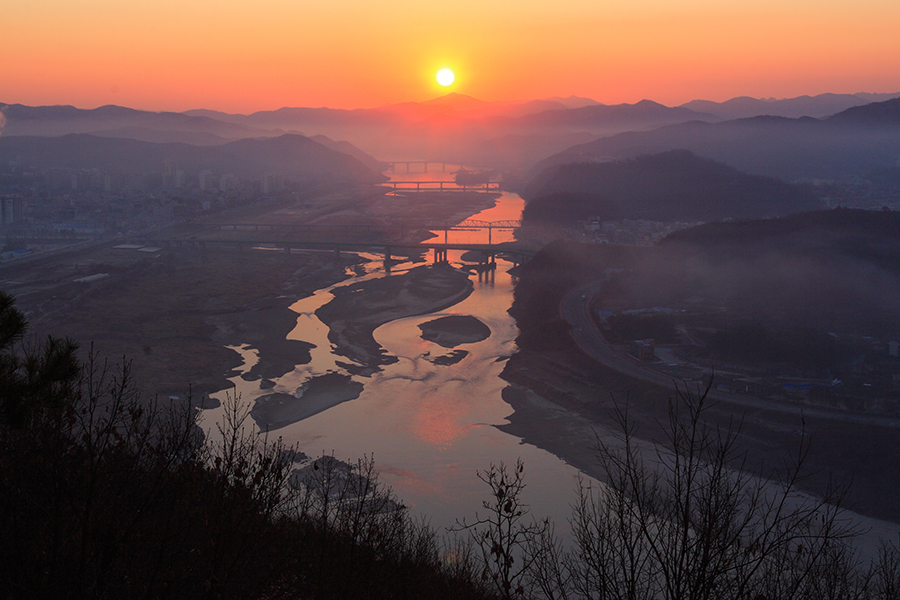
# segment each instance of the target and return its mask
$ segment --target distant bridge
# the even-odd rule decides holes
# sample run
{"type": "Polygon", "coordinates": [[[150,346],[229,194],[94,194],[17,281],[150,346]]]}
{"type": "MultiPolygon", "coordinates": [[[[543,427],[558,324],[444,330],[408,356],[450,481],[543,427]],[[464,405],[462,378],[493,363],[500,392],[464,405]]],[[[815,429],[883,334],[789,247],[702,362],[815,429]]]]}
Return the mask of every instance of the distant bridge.
{"type": "Polygon", "coordinates": [[[496,257],[499,255],[507,258],[517,265],[530,259],[537,252],[532,249],[517,246],[511,243],[495,244],[439,243],[428,242],[416,243],[395,243],[343,240],[326,241],[278,240],[262,237],[234,239],[209,239],[163,238],[149,236],[145,238],[137,237],[130,241],[161,246],[188,246],[201,249],[211,246],[232,246],[240,250],[255,248],[266,248],[277,249],[289,254],[293,250],[321,250],[332,251],[337,255],[344,251],[383,253],[386,264],[393,260],[394,254],[409,255],[432,252],[434,263],[448,262],[448,250],[458,250],[466,252],[477,252],[479,256],[479,271],[488,271],[496,268],[496,257]]]}
{"type": "Polygon", "coordinates": [[[464,192],[487,193],[500,193],[500,182],[486,182],[481,184],[465,185],[460,185],[452,181],[391,181],[379,184],[385,186],[391,186],[394,192],[408,192],[412,193],[423,192],[464,192]]]}
{"type": "Polygon", "coordinates": [[[448,231],[487,231],[487,245],[493,244],[492,234],[494,230],[513,230],[522,226],[520,220],[486,221],[469,219],[459,223],[436,223],[425,221],[395,221],[390,223],[336,224],[234,223],[216,225],[219,231],[250,232],[264,232],[282,235],[283,241],[302,239],[331,243],[333,241],[359,241],[370,243],[400,242],[412,232],[431,231],[444,231],[444,244],[448,242],[448,231]]]}
{"type": "Polygon", "coordinates": [[[446,172],[446,168],[448,163],[444,162],[428,161],[381,161],[385,164],[391,165],[389,171],[396,173],[398,165],[405,165],[405,172],[410,174],[410,165],[423,165],[423,172],[428,172],[428,166],[432,164],[437,165],[441,165],[441,172],[446,172]]]}
{"type": "Polygon", "coordinates": [[[384,223],[346,224],[230,223],[216,225],[197,236],[190,237],[178,236],[167,238],[160,236],[158,232],[130,237],[130,241],[159,246],[184,245],[202,249],[208,246],[232,246],[240,250],[257,247],[276,249],[289,253],[296,249],[333,251],[337,255],[344,251],[383,253],[386,269],[390,268],[394,254],[411,255],[433,252],[435,263],[447,262],[449,249],[478,253],[478,272],[493,271],[496,267],[496,256],[501,255],[518,265],[534,256],[535,251],[512,242],[494,243],[492,237],[493,230],[512,230],[522,225],[519,220],[487,221],[470,219],[456,223],[437,223],[421,220],[384,223]],[[487,231],[487,243],[459,243],[449,241],[449,231],[487,231]],[[418,241],[424,231],[444,231],[444,241],[418,241]]]}

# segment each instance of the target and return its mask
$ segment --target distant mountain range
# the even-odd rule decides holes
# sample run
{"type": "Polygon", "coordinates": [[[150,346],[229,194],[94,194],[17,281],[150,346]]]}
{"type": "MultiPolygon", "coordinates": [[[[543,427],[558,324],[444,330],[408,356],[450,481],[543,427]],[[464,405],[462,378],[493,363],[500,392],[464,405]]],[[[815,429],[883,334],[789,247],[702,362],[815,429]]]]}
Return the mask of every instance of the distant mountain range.
{"type": "MultiPolygon", "coordinates": [[[[766,170],[760,162],[796,162],[792,153],[805,147],[789,140],[783,151],[769,157],[732,162],[734,151],[719,148],[714,142],[691,141],[704,131],[728,134],[749,130],[741,139],[752,147],[758,146],[761,138],[802,137],[817,126],[805,123],[862,106],[873,100],[883,101],[900,94],[827,94],[782,100],[739,98],[720,103],[699,100],[671,108],[646,99],[633,104],[605,105],[588,98],[555,97],[523,102],[486,102],[454,92],[429,101],[394,104],[371,109],[284,108],[245,115],[195,109],[181,113],[141,111],[117,106],[105,106],[89,110],[66,106],[35,107],[0,104],[5,121],[1,136],[59,136],[76,133],[157,143],[179,143],[197,146],[220,146],[239,139],[278,137],[289,133],[345,141],[357,149],[357,159],[364,153],[385,160],[430,160],[512,170],[526,169],[554,154],[563,153],[568,157],[582,153],[590,160],[634,156],[629,143],[645,154],[682,147],[752,172],[778,174],[778,169],[766,170]],[[599,139],[620,134],[627,136],[611,143],[599,139]],[[576,145],[597,142],[601,150],[576,145]],[[686,145],[678,145],[674,139],[684,137],[686,145]],[[788,124],[775,118],[798,120],[788,124]]],[[[804,169],[783,168],[779,176],[793,176],[804,169]]],[[[829,172],[830,166],[826,159],[818,173],[829,172]]]]}
{"type": "Polygon", "coordinates": [[[194,175],[206,169],[222,174],[231,173],[243,178],[256,178],[267,172],[278,172],[289,178],[349,183],[383,181],[383,176],[356,158],[303,136],[288,134],[273,138],[239,140],[216,146],[197,146],[181,143],[152,143],[139,140],[103,137],[86,134],[70,134],[56,137],[20,136],[0,136],[0,164],[18,163],[36,169],[52,168],[99,169],[114,173],[144,174],[161,171],[165,161],[172,160],[185,172],[194,175]]]}
{"type": "Polygon", "coordinates": [[[900,97],[889,100],[851,108],[824,119],[774,117],[764,116],[715,123],[689,122],[663,127],[650,131],[634,131],[601,138],[571,147],[537,163],[530,173],[535,177],[548,168],[567,163],[613,161],[680,149],[688,150],[699,156],[720,161],[745,172],[777,177],[788,181],[817,179],[830,180],[847,180],[866,177],[877,171],[892,171],[900,167],[900,97]]]}
{"type": "Polygon", "coordinates": [[[720,103],[703,100],[695,100],[682,105],[681,107],[718,116],[727,119],[735,119],[759,116],[777,116],[794,118],[807,117],[819,118],[829,116],[850,108],[874,102],[879,102],[900,97],[900,93],[888,94],[872,94],[868,93],[848,94],[829,94],[813,96],[803,96],[787,99],[759,99],[748,97],[739,97],[720,103]]]}

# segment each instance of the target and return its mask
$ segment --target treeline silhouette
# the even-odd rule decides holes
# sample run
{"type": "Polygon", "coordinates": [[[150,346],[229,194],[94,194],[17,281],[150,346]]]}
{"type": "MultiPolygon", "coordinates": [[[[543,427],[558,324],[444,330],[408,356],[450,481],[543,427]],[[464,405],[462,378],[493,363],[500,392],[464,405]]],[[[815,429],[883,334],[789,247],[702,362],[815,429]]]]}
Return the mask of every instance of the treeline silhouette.
{"type": "Polygon", "coordinates": [[[294,469],[295,451],[255,433],[237,401],[228,402],[214,441],[205,441],[192,406],[163,405],[142,400],[131,384],[128,363],[114,368],[91,354],[83,365],[76,358],[77,345],[72,340],[48,338],[37,344],[25,341],[26,321],[9,296],[0,292],[0,589],[4,598],[490,598],[468,547],[443,541],[428,525],[414,520],[379,482],[370,460],[352,466],[323,456],[301,480],[294,469]]]}
{"type": "Polygon", "coordinates": [[[10,296],[0,293],[0,586],[6,598],[259,598],[263,599],[402,598],[601,598],[686,600],[745,599],[892,599],[900,594],[900,550],[887,541],[874,561],[863,560],[851,546],[857,531],[839,507],[844,492],[839,486],[818,500],[798,493],[808,445],[803,435],[794,459],[768,474],[774,485],[741,470],[745,457],[737,443],[739,427],[712,428],[704,418],[709,405],[705,391],[679,390],[670,401],[664,437],[657,446],[638,440],[625,403],[616,414],[621,435],[597,443],[597,459],[607,485],[601,489],[582,481],[573,504],[572,545],[563,544],[549,521],[532,519],[521,495],[525,487],[524,465],[494,465],[479,475],[490,493],[473,520],[461,521],[455,537],[441,537],[424,522],[415,520],[379,479],[371,457],[348,464],[327,455],[296,469],[299,452],[254,431],[237,399],[225,403],[223,420],[205,440],[190,404],[164,407],[141,400],[130,383],[128,363],[113,369],[92,354],[80,365],[74,341],[49,337],[38,344],[23,341],[27,323],[10,296]]]}

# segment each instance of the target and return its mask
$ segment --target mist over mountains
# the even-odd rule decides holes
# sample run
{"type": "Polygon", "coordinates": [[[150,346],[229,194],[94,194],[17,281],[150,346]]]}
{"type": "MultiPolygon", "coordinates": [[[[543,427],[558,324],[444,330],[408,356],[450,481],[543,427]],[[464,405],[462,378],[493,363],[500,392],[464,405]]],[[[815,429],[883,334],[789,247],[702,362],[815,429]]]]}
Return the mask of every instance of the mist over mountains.
{"type": "Polygon", "coordinates": [[[261,173],[277,171],[291,178],[354,182],[376,182],[384,179],[372,166],[379,164],[369,157],[366,165],[359,159],[300,135],[286,134],[275,138],[243,139],[216,146],[199,146],[182,143],[152,143],[139,140],[107,137],[85,134],[69,134],[57,137],[0,136],[0,164],[20,164],[33,169],[100,169],[115,173],[139,174],[160,171],[165,161],[172,161],[186,172],[194,175],[203,169],[234,174],[239,177],[258,177],[261,173]]]}
{"type": "Polygon", "coordinates": [[[841,180],[867,176],[874,171],[897,169],[900,158],[900,98],[852,108],[824,119],[761,116],[716,123],[688,122],[647,131],[634,131],[602,138],[572,147],[537,164],[531,172],[535,175],[548,167],[572,162],[609,161],[680,149],[688,150],[699,156],[715,159],[746,172],[776,177],[790,181],[807,179],[841,180]]]}
{"type": "Polygon", "coordinates": [[[846,94],[835,94],[827,93],[815,96],[806,95],[787,99],[760,99],[744,96],[731,99],[724,102],[715,102],[703,100],[696,100],[686,103],[682,107],[728,119],[736,119],[757,116],[777,116],[793,118],[808,117],[819,118],[826,117],[850,108],[874,102],[882,102],[896,97],[900,94],[876,94],[868,93],[846,94]]]}
{"type": "MultiPolygon", "coordinates": [[[[899,94],[827,94],[780,100],[737,98],[721,103],[698,100],[673,108],[646,99],[634,104],[605,105],[586,98],[549,98],[523,102],[487,102],[455,93],[424,102],[408,102],[369,109],[283,108],[244,115],[201,109],[181,113],[141,111],[113,105],[86,110],[68,106],[30,107],[16,104],[0,106],[5,118],[2,136],[57,136],[79,133],[157,143],[180,143],[198,146],[220,146],[239,139],[277,137],[288,133],[345,140],[364,153],[385,160],[434,160],[520,171],[539,163],[533,174],[550,165],[572,161],[617,159],[683,148],[745,171],[790,179],[855,176],[869,169],[894,165],[900,153],[893,131],[857,132],[862,117],[836,116],[842,111],[864,108],[871,99],[882,102],[899,94]]],[[[877,127],[896,127],[896,120],[885,114],[875,119],[877,127]]]]}

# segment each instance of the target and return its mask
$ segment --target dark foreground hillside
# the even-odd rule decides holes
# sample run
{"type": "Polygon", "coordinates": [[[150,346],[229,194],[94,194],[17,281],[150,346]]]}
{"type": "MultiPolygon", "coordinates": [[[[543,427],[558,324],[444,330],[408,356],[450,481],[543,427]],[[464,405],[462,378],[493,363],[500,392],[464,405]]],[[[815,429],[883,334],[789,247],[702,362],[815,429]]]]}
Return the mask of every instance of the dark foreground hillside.
{"type": "MultiPolygon", "coordinates": [[[[619,597],[632,592],[643,598],[819,599],[834,588],[838,597],[890,600],[900,584],[900,548],[886,540],[877,555],[862,560],[850,545],[857,533],[839,511],[840,492],[806,500],[797,496],[802,461],[777,472],[786,478],[771,497],[752,476],[728,469],[739,431],[729,426],[714,430],[700,424],[708,411],[705,394],[679,393],[671,398],[668,422],[661,425],[682,462],[664,448],[646,461],[642,442],[596,449],[610,487],[600,495],[582,486],[574,502],[571,526],[576,544],[563,546],[548,521],[532,521],[521,493],[526,484],[524,465],[493,465],[478,474],[487,487],[480,517],[456,530],[463,537],[441,538],[422,521],[413,520],[398,499],[380,485],[371,458],[348,464],[326,455],[313,460],[251,431],[247,413],[227,402],[217,434],[202,440],[192,408],[144,403],[129,384],[129,366],[111,369],[93,356],[79,365],[73,341],[50,337],[39,343],[20,345],[27,323],[8,295],[0,293],[0,585],[6,598],[245,598],[307,600],[404,598],[495,599],[619,597]],[[621,560],[626,556],[641,556],[637,564],[621,560]]],[[[630,422],[622,420],[624,438],[632,440],[630,422]]]]}
{"type": "Polygon", "coordinates": [[[111,367],[95,356],[82,365],[75,358],[76,343],[51,336],[40,343],[21,344],[27,323],[8,295],[0,293],[0,589],[4,598],[98,598],[277,598],[294,599],[397,598],[491,598],[476,575],[468,545],[446,546],[429,527],[410,518],[407,511],[379,483],[371,460],[351,465],[323,456],[302,473],[293,468],[296,461],[308,458],[252,432],[246,412],[229,405],[217,440],[204,441],[192,405],[157,404],[142,400],[130,383],[130,366],[111,367]]]}

